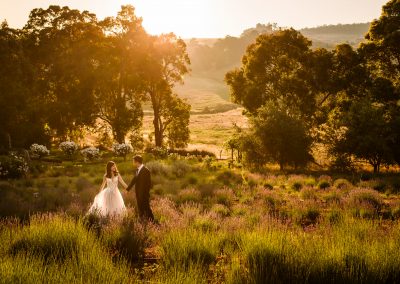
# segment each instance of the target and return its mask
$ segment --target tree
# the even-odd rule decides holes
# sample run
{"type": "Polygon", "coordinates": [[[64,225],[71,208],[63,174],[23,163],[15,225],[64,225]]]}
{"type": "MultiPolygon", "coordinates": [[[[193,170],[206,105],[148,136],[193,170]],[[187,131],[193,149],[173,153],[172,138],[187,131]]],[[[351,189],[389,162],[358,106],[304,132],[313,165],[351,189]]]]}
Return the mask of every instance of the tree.
{"type": "MultiPolygon", "coordinates": [[[[173,34],[163,34],[163,35],[151,37],[150,42],[149,53],[147,59],[146,69],[144,73],[144,81],[143,85],[144,91],[151,103],[153,110],[154,117],[153,121],[155,142],[156,147],[161,147],[164,145],[165,131],[167,129],[164,123],[171,120],[171,116],[178,115],[178,113],[172,114],[173,108],[171,108],[176,102],[180,109],[188,109],[188,107],[183,107],[183,101],[179,101],[177,97],[172,95],[172,90],[176,83],[183,83],[183,75],[189,72],[189,67],[190,61],[186,51],[186,45],[183,40],[179,39],[173,34]],[[172,103],[168,107],[167,103],[172,103]]],[[[189,136],[186,134],[178,136],[187,138],[182,145],[186,143],[189,136]]],[[[181,113],[186,113],[185,116],[189,113],[187,111],[181,113]]],[[[188,118],[183,121],[188,123],[188,118]]],[[[179,122],[175,119],[175,124],[179,122]]],[[[174,136],[170,135],[171,139],[174,136]]]]}
{"type": "Polygon", "coordinates": [[[147,43],[148,37],[142,26],[142,20],[135,15],[133,6],[122,6],[121,10],[115,18],[107,18],[100,24],[103,28],[104,34],[103,43],[104,45],[99,53],[98,62],[98,73],[99,77],[98,84],[95,90],[96,104],[99,110],[98,116],[107,123],[111,127],[114,139],[119,143],[124,143],[127,133],[132,130],[138,132],[142,124],[143,113],[141,104],[143,99],[141,95],[140,84],[140,68],[143,64],[145,56],[145,46],[147,43]]]}
{"type": "Polygon", "coordinates": [[[243,142],[246,137],[246,134],[244,130],[237,125],[235,124],[233,125],[234,129],[234,132],[232,136],[225,142],[225,148],[231,152],[231,160],[234,161],[234,156],[235,150],[237,153],[237,161],[240,162],[242,158],[243,142]]]}
{"type": "Polygon", "coordinates": [[[31,12],[27,23],[23,30],[25,37],[25,49],[35,70],[35,92],[39,95],[42,102],[49,126],[56,131],[58,136],[64,137],[82,126],[93,125],[95,118],[94,88],[96,84],[96,45],[102,36],[101,28],[97,24],[96,16],[86,11],[73,10],[67,7],[51,6],[47,9],[35,9],[31,12]]]}
{"type": "Polygon", "coordinates": [[[366,36],[367,42],[361,45],[360,49],[369,60],[369,62],[375,70],[376,73],[392,80],[398,88],[400,85],[400,44],[399,46],[400,38],[400,2],[397,0],[390,0],[387,4],[383,6],[380,18],[372,22],[368,33],[366,36]]]}
{"type": "Polygon", "coordinates": [[[165,102],[160,105],[162,106],[161,115],[160,132],[163,138],[167,138],[167,141],[170,148],[182,148],[186,147],[190,137],[189,123],[190,121],[190,112],[191,106],[175,94],[173,94],[164,97],[165,102]]]}
{"type": "Polygon", "coordinates": [[[265,153],[266,157],[279,164],[281,170],[283,170],[286,165],[291,165],[295,167],[307,165],[305,164],[312,160],[311,149],[312,140],[308,133],[308,130],[304,122],[296,116],[291,115],[289,110],[284,107],[278,107],[271,103],[260,108],[257,115],[251,118],[251,128],[253,129],[255,137],[260,141],[262,148],[265,153]]]}
{"type": "Polygon", "coordinates": [[[33,70],[24,48],[22,39],[23,35],[21,31],[9,28],[6,22],[3,22],[0,27],[0,110],[0,148],[27,147],[34,143],[48,144],[49,140],[45,132],[45,123],[41,106],[41,102],[37,100],[33,91],[33,70]]]}
{"type": "Polygon", "coordinates": [[[348,113],[344,118],[344,124],[347,129],[343,143],[345,143],[341,148],[347,152],[354,155],[358,158],[368,161],[374,167],[374,173],[379,173],[381,164],[391,164],[392,156],[390,144],[391,138],[394,133],[392,133],[385,112],[383,105],[374,103],[367,99],[363,99],[352,104],[348,113]]]}
{"type": "Polygon", "coordinates": [[[243,105],[246,109],[251,122],[250,135],[246,145],[255,149],[249,149],[244,146],[243,152],[247,161],[249,157],[255,158],[259,162],[274,161],[279,163],[281,170],[287,165],[302,166],[312,159],[310,152],[312,141],[310,133],[312,127],[316,121],[316,112],[318,108],[318,99],[320,104],[324,102],[326,93],[331,93],[334,86],[332,78],[333,68],[333,54],[323,49],[311,50],[311,42],[300,33],[292,29],[277,31],[271,34],[262,34],[257,38],[255,43],[249,46],[242,60],[242,67],[227,73],[225,79],[230,88],[232,100],[236,103],[243,105]]]}
{"type": "Polygon", "coordinates": [[[297,111],[304,117],[310,118],[315,110],[315,92],[313,88],[311,73],[311,42],[294,29],[278,31],[272,34],[264,34],[259,36],[254,44],[249,46],[242,60],[242,67],[227,73],[225,79],[230,88],[231,96],[233,101],[244,106],[251,114],[255,114],[257,110],[268,102],[283,104],[290,107],[292,111],[297,111]]]}

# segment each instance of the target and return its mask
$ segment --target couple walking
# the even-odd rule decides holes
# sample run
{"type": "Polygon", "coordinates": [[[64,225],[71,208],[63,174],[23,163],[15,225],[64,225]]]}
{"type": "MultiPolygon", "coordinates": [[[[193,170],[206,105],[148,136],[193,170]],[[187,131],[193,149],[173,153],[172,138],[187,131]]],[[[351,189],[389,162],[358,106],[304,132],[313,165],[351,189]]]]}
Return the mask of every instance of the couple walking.
{"type": "Polygon", "coordinates": [[[135,174],[128,186],[119,173],[116,164],[112,161],[107,162],[106,170],[100,190],[100,191],[96,196],[92,205],[89,210],[89,213],[97,213],[103,216],[118,216],[123,214],[126,210],[125,204],[121,194],[118,188],[119,183],[128,191],[135,187],[136,198],[137,202],[138,211],[140,218],[145,220],[154,221],[154,217],[150,205],[151,174],[148,168],[144,166],[142,157],[137,155],[133,159],[134,168],[136,169],[135,174]]]}

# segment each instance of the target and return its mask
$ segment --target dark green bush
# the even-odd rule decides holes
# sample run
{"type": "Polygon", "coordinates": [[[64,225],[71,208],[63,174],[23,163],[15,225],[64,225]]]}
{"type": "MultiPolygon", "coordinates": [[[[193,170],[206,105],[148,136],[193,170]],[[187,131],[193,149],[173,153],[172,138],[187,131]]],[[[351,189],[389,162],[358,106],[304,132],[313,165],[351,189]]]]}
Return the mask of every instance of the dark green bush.
{"type": "Polygon", "coordinates": [[[3,179],[15,179],[24,177],[28,172],[29,168],[27,163],[24,158],[13,154],[6,156],[0,156],[0,178],[3,179]]]}

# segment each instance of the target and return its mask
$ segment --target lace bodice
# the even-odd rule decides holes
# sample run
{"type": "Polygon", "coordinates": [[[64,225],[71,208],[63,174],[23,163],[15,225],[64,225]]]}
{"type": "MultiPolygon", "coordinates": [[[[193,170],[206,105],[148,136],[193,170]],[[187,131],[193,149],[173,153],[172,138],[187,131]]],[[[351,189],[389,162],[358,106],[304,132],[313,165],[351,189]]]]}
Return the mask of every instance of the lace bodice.
{"type": "Polygon", "coordinates": [[[117,189],[118,185],[118,176],[111,178],[106,178],[107,186],[107,188],[113,189],[117,189]]]}

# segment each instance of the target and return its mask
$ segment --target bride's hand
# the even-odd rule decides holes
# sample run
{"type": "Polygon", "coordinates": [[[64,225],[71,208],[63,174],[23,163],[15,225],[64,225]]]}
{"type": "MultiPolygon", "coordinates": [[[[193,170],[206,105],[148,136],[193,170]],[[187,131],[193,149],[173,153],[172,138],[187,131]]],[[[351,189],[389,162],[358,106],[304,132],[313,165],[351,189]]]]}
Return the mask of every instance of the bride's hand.
{"type": "Polygon", "coordinates": [[[121,176],[122,175],[118,175],[118,179],[121,185],[122,185],[124,189],[127,189],[128,185],[126,184],[121,176]]]}

